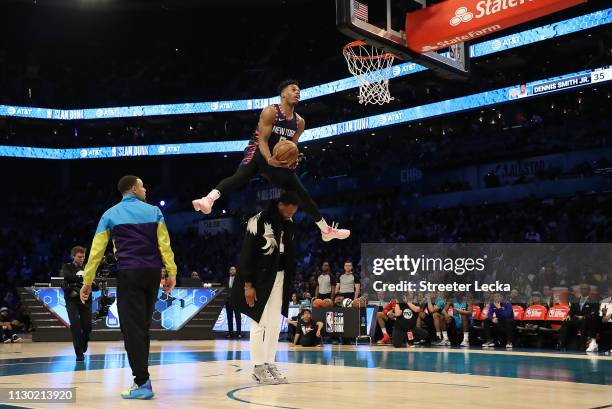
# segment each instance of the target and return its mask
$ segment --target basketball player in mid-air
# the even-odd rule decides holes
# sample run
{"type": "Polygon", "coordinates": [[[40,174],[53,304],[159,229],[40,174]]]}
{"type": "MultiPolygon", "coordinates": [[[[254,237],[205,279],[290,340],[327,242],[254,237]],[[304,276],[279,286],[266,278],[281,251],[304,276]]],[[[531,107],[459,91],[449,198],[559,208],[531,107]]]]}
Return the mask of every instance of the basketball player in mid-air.
{"type": "Polygon", "coordinates": [[[296,144],[305,128],[305,121],[294,110],[299,101],[300,91],[297,81],[293,80],[288,80],[281,83],[278,88],[281,102],[264,108],[261,113],[257,129],[245,149],[243,160],[234,175],[224,179],[206,196],[192,201],[195,210],[208,214],[212,211],[213,203],[222,196],[226,196],[245,185],[253,176],[260,175],[264,177],[272,184],[285,190],[295,192],[300,200],[300,207],[312,217],[321,231],[323,241],[329,241],[335,239],[345,239],[350,235],[350,231],[346,229],[338,229],[336,224],[328,225],[322,216],[318,208],[295,173],[294,169],[297,164],[279,160],[272,154],[275,145],[281,140],[290,140],[296,144]]]}

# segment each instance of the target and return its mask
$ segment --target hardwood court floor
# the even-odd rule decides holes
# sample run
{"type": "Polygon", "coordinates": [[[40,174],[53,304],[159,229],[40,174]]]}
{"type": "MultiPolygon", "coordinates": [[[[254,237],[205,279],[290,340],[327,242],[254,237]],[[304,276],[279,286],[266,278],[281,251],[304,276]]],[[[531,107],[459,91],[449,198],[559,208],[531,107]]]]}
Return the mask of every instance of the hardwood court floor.
{"type": "Polygon", "coordinates": [[[156,396],[153,401],[124,401],[118,393],[131,384],[131,374],[121,342],[92,342],[85,363],[75,363],[71,343],[31,343],[0,345],[0,388],[25,387],[77,387],[77,404],[48,404],[22,403],[0,404],[0,408],[22,407],[35,408],[162,408],[166,409],[213,408],[299,408],[336,409],[340,406],[354,408],[432,408],[457,409],[468,408],[525,409],[602,408],[612,404],[612,357],[603,355],[567,354],[526,351],[493,351],[432,348],[405,349],[371,346],[326,346],[322,348],[303,348],[281,343],[278,354],[279,366],[291,382],[287,385],[260,386],[252,382],[247,341],[169,341],[151,343],[150,371],[156,396]]]}

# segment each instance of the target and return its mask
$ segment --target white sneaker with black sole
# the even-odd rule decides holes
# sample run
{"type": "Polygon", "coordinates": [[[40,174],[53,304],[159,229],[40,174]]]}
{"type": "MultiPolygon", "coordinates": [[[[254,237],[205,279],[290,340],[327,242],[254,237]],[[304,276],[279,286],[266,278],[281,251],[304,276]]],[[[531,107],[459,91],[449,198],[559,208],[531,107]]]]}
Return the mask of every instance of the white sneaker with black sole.
{"type": "Polygon", "coordinates": [[[275,385],[279,383],[279,382],[272,374],[269,369],[267,365],[261,365],[255,366],[252,376],[254,380],[260,384],[267,385],[275,385]]]}

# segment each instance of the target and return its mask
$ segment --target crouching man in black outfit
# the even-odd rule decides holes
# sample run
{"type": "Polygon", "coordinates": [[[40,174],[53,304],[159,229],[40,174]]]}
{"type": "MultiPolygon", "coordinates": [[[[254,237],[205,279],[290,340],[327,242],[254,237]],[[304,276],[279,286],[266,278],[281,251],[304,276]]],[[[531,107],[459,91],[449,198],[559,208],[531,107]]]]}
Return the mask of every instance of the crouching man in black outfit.
{"type": "Polygon", "coordinates": [[[321,321],[314,322],[312,319],[312,315],[310,310],[306,309],[297,321],[291,321],[291,324],[297,327],[293,342],[294,345],[300,345],[304,347],[313,347],[321,344],[321,338],[324,325],[321,321]]]}
{"type": "Polygon", "coordinates": [[[414,293],[407,292],[404,296],[404,302],[396,304],[394,308],[394,313],[396,320],[391,337],[393,346],[399,348],[406,344],[409,346],[425,341],[429,338],[429,333],[424,329],[417,326],[417,322],[421,309],[414,299],[414,293]]]}

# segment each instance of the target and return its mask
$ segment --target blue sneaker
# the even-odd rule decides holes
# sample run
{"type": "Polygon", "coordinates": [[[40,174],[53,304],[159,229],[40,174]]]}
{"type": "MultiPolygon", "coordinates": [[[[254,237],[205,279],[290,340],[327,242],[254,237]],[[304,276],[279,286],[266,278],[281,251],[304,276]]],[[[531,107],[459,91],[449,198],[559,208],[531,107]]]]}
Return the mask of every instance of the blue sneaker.
{"type": "Polygon", "coordinates": [[[135,399],[146,400],[150,399],[154,397],[154,393],[152,390],[152,386],[149,378],[146,383],[139,387],[135,382],[130,389],[124,390],[121,393],[121,397],[124,399],[135,399]]]}

